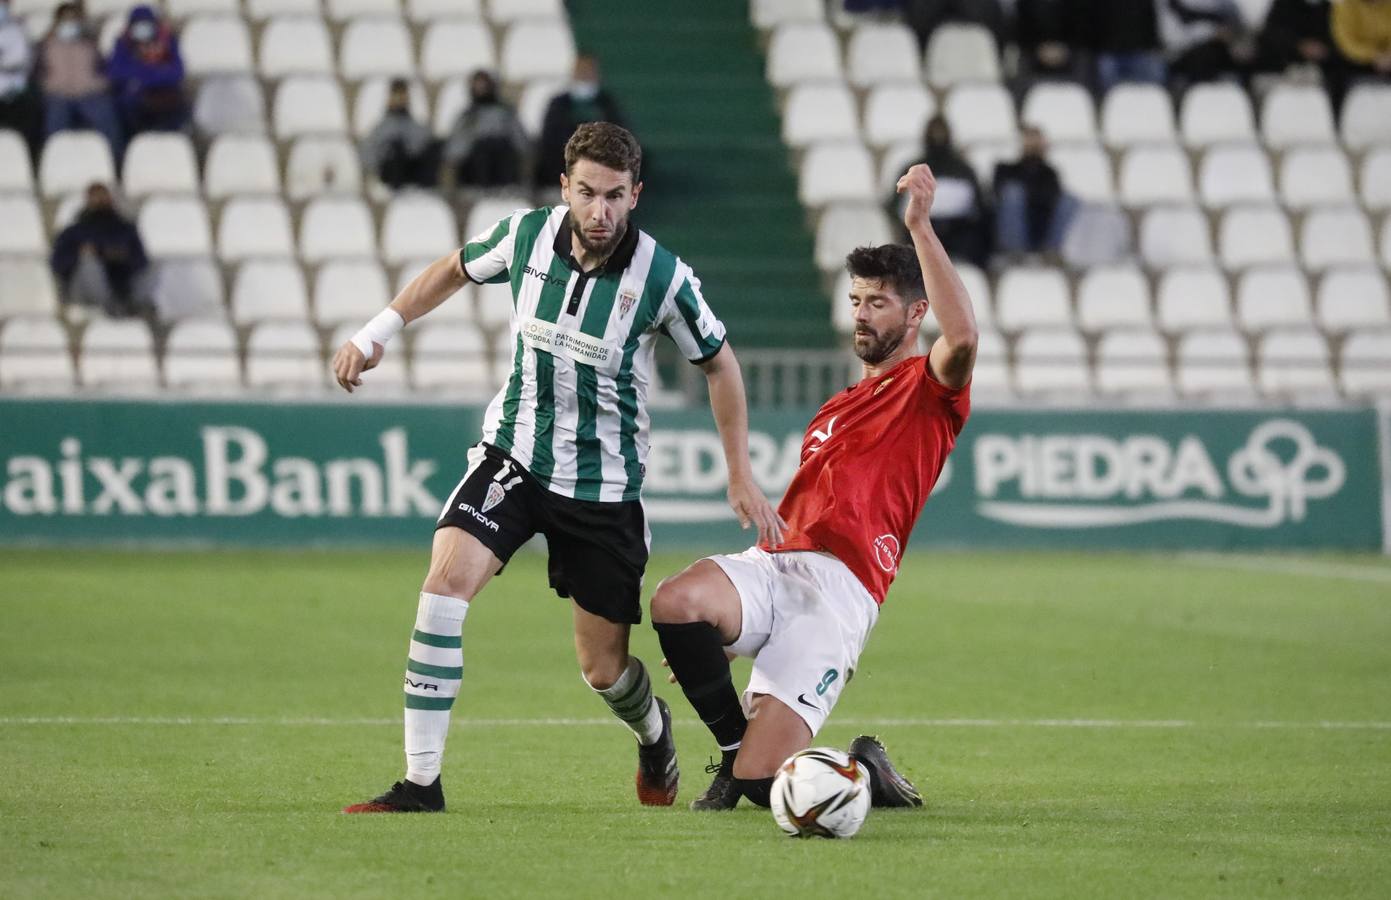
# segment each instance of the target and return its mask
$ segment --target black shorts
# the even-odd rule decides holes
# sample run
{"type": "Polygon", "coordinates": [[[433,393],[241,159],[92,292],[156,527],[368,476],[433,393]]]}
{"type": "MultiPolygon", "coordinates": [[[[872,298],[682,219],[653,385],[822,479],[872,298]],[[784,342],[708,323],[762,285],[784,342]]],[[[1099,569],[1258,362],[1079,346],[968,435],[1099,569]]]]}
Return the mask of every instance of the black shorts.
{"type": "Polygon", "coordinates": [[[572,598],[580,607],[611,622],[633,624],[641,622],[640,594],[649,550],[644,512],[640,501],[600,502],[577,500],[548,491],[506,453],[482,442],[469,450],[469,469],[448,501],[435,527],[453,526],[463,529],[489,548],[499,560],[506,564],[516,550],[539,532],[545,536],[548,544],[550,585],[562,597],[572,598]]]}

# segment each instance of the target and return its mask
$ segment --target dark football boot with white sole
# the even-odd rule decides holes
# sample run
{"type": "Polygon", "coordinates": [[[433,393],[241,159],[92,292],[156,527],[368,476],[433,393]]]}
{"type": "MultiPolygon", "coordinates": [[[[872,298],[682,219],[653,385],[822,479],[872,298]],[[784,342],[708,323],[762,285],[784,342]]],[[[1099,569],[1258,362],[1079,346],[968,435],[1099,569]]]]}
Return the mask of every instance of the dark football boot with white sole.
{"type": "Polygon", "coordinates": [[[870,773],[872,806],[882,808],[898,808],[921,807],[923,803],[922,796],[911,782],[894,768],[888,757],[883,743],[875,736],[862,735],[852,740],[848,751],[851,756],[866,766],[870,773]]]}
{"type": "Polygon", "coordinates": [[[671,714],[668,704],[658,696],[654,701],[660,710],[662,721],[662,733],[658,740],[650,745],[639,745],[639,763],[635,779],[638,798],[641,804],[651,806],[669,806],[673,804],[678,790],[679,772],[673,734],[671,714]]]}
{"type": "Polygon", "coordinates": [[[690,803],[690,809],[697,811],[720,811],[734,809],[742,796],[741,788],[732,773],[734,759],[737,754],[737,750],[723,752],[721,763],[712,762],[704,768],[707,773],[716,776],[704,792],[690,803]]]}

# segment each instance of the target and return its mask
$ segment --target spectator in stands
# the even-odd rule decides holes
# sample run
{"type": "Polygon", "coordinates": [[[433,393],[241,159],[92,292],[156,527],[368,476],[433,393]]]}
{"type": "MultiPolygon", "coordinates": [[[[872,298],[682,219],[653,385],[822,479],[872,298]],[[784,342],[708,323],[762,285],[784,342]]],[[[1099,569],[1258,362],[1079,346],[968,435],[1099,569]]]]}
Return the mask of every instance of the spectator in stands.
{"type": "Polygon", "coordinates": [[[1352,67],[1354,75],[1391,76],[1391,0],[1344,0],[1333,4],[1331,21],[1334,40],[1339,51],[1352,67]]]}
{"type": "Polygon", "coordinates": [[[1131,81],[1164,84],[1166,79],[1164,60],[1161,53],[1155,0],[1128,0],[1122,3],[1115,0],[1084,0],[1083,5],[1087,35],[1096,55],[1097,87],[1102,96],[1118,83],[1131,81]]]}
{"type": "Polygon", "coordinates": [[[11,13],[10,0],[0,0],[0,129],[11,129],[20,133],[29,148],[31,155],[37,160],[39,128],[39,101],[30,77],[34,62],[33,51],[22,22],[11,13]]]}
{"type": "Polygon", "coordinates": [[[1038,127],[1030,125],[1022,129],[1023,144],[1021,156],[1017,161],[997,164],[993,180],[996,208],[996,250],[1006,254],[1051,254],[1059,252],[1068,228],[1078,209],[1076,200],[1064,193],[1059,174],[1046,160],[1047,144],[1045,136],[1038,127]]]}
{"type": "Polygon", "coordinates": [[[99,48],[79,3],[66,1],[57,7],[51,28],[39,47],[39,82],[44,96],[45,138],[59,131],[82,127],[95,129],[106,137],[118,162],[124,150],[124,137],[117,110],[110,95],[99,48]]]}
{"type": "Polygon", "coordinates": [[[148,259],[135,226],[116,210],[111,192],[105,184],[95,183],[87,188],[86,204],[73,224],[61,231],[55,239],[51,259],[51,268],[62,286],[64,303],[83,309],[94,307],[112,316],[140,315],[149,309],[151,292],[148,259]]]}
{"type": "Polygon", "coordinates": [[[409,83],[404,79],[397,78],[390,83],[386,110],[382,119],[362,142],[361,153],[364,166],[384,184],[393,189],[410,186],[431,187],[438,181],[438,145],[429,129],[414,119],[411,113],[409,83]]]}
{"type": "Polygon", "coordinates": [[[515,185],[521,182],[521,161],[526,149],[527,137],[514,110],[500,98],[497,82],[490,72],[478,70],[470,77],[470,105],[459,116],[444,146],[444,162],[454,172],[457,184],[484,187],[515,185]]]}
{"type": "MultiPolygon", "coordinates": [[[[950,127],[945,118],[938,114],[930,120],[925,131],[924,156],[912,164],[925,163],[930,167],[937,181],[937,189],[931,212],[932,225],[948,254],[954,259],[965,260],[982,267],[987,264],[990,253],[989,212],[984,195],[971,165],[954,147],[950,127]]],[[[908,242],[906,228],[903,224],[902,205],[908,199],[895,193],[889,199],[887,205],[891,219],[899,230],[899,241],[908,242]]]]}
{"type": "Polygon", "coordinates": [[[576,59],[571,86],[551,100],[546,110],[538,143],[535,176],[537,186],[555,188],[565,170],[564,149],[567,142],[578,126],[587,122],[606,121],[622,126],[624,120],[613,97],[601,84],[599,61],[591,55],[583,54],[576,59]]]}
{"type": "Polygon", "coordinates": [[[1051,78],[1087,82],[1089,69],[1084,43],[1083,20],[1075,0],[1017,0],[1015,11],[1015,36],[1020,52],[1021,89],[1038,80],[1051,78]]]}
{"type": "Polygon", "coordinates": [[[904,0],[903,4],[905,21],[917,36],[921,49],[925,49],[932,34],[938,27],[946,22],[966,22],[980,25],[988,29],[994,37],[998,48],[1002,47],[1006,36],[1006,20],[1000,0],[904,0]]]}
{"type": "Polygon", "coordinates": [[[1246,75],[1254,55],[1254,47],[1243,32],[1243,24],[1240,11],[1234,0],[1166,0],[1159,8],[1160,33],[1168,58],[1169,85],[1178,94],[1194,83],[1212,81],[1226,75],[1246,75]]]}
{"type": "Polygon", "coordinates": [[[169,26],[150,6],[140,5],[130,11],[126,29],[117,41],[108,65],[107,73],[122,113],[127,135],[132,135],[148,130],[171,131],[181,129],[188,120],[189,107],[183,90],[184,68],[177,38],[169,26]]]}
{"type": "Polygon", "coordinates": [[[1326,67],[1335,57],[1331,27],[1331,12],[1329,0],[1273,0],[1262,29],[1259,40],[1261,66],[1267,70],[1282,71],[1291,66],[1305,64],[1326,67]]]}

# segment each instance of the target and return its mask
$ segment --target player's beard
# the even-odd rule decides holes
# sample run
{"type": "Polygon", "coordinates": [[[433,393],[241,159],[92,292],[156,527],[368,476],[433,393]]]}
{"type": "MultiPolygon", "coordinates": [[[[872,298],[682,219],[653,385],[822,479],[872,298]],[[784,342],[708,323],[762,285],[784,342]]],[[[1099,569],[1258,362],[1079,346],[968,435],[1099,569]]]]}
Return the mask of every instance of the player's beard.
{"type": "Polygon", "coordinates": [[[612,233],[608,239],[602,242],[597,242],[590,238],[583,227],[574,230],[574,235],[586,253],[591,254],[602,259],[607,260],[627,232],[628,223],[626,217],[616,224],[612,233]]]}
{"type": "Polygon", "coordinates": [[[865,364],[876,365],[889,358],[900,345],[906,336],[908,326],[906,320],[902,325],[891,327],[881,332],[876,332],[866,326],[858,327],[854,337],[854,352],[865,364]]]}

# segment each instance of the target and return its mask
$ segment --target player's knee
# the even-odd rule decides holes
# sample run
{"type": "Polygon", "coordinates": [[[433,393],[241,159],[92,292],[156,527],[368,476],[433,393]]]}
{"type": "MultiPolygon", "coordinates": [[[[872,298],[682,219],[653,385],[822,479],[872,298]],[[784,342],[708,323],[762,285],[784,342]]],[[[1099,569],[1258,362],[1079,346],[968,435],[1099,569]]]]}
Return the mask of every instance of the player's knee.
{"type": "Polygon", "coordinates": [[[663,580],[655,591],[651,601],[651,615],[654,623],[679,624],[702,621],[703,613],[700,601],[699,580],[685,572],[663,580]]]}
{"type": "Polygon", "coordinates": [[[422,585],[423,592],[458,598],[467,601],[471,600],[474,592],[469,579],[459,574],[448,571],[431,569],[427,574],[422,585]]]}
{"type": "Polygon", "coordinates": [[[587,684],[596,691],[606,690],[614,685],[623,674],[626,669],[626,661],[621,661],[616,658],[603,658],[599,659],[581,659],[581,674],[587,684]]]}

